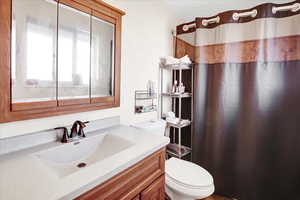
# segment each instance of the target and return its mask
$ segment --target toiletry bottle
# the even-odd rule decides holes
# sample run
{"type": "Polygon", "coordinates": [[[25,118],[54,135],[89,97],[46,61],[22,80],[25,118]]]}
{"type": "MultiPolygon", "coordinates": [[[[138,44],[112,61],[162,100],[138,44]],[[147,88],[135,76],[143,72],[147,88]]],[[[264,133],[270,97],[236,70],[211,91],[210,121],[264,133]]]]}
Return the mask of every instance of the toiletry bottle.
{"type": "Polygon", "coordinates": [[[179,88],[179,93],[184,93],[185,91],[185,87],[181,81],[179,88]]]}
{"type": "Polygon", "coordinates": [[[152,94],[152,89],[153,85],[152,87],[152,81],[150,80],[148,80],[147,85],[147,92],[150,97],[152,94]]]}
{"type": "Polygon", "coordinates": [[[153,81],[151,81],[151,87],[150,91],[151,89],[151,94],[154,95],[155,93],[155,82],[153,81]]]}
{"type": "Polygon", "coordinates": [[[177,81],[175,79],[174,84],[172,88],[172,91],[170,92],[175,93],[178,91],[176,91],[177,89],[177,81]]]}
{"type": "Polygon", "coordinates": [[[179,85],[176,87],[176,92],[174,93],[180,93],[180,88],[181,84],[177,84],[179,85]]]}

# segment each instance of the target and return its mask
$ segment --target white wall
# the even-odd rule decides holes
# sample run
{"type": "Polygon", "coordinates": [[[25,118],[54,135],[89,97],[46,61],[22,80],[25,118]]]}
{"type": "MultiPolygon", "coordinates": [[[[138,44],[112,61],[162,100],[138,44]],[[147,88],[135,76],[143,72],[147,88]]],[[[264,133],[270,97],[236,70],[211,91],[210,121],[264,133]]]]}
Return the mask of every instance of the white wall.
{"type": "Polygon", "coordinates": [[[151,2],[147,1],[142,2],[138,1],[117,1],[113,4],[127,12],[123,22],[123,39],[124,41],[122,49],[122,64],[123,68],[122,75],[122,112],[121,119],[123,123],[131,123],[150,119],[157,118],[157,113],[148,113],[136,115],[133,113],[134,105],[134,91],[146,89],[147,81],[151,80],[155,81],[157,88],[159,83],[158,77],[159,73],[158,66],[159,58],[166,55],[172,55],[173,50],[172,46],[173,42],[171,33],[176,24],[176,18],[165,5],[158,2],[151,2]]]}
{"type": "Polygon", "coordinates": [[[146,89],[147,80],[154,80],[158,84],[158,64],[160,56],[172,55],[172,38],[171,31],[175,26],[177,21],[175,15],[166,7],[159,2],[129,2],[119,1],[112,4],[117,7],[125,11],[126,15],[123,19],[122,46],[122,60],[121,83],[121,107],[112,109],[88,112],[61,116],[16,122],[0,124],[0,138],[15,136],[65,125],[69,125],[75,120],[93,120],[115,116],[121,116],[121,120],[123,124],[130,124],[141,121],[153,119],[157,117],[157,112],[137,115],[134,114],[134,90],[146,89]]]}

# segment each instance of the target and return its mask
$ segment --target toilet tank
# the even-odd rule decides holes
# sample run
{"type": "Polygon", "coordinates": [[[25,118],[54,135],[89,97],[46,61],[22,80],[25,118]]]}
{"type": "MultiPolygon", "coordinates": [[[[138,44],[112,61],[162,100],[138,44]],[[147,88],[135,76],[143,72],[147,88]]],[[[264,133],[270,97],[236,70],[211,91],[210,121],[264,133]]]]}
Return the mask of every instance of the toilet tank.
{"type": "Polygon", "coordinates": [[[143,123],[138,123],[132,126],[138,129],[140,129],[149,132],[149,133],[158,135],[163,136],[165,135],[166,125],[166,121],[162,120],[150,120],[152,121],[141,122],[143,123]]]}

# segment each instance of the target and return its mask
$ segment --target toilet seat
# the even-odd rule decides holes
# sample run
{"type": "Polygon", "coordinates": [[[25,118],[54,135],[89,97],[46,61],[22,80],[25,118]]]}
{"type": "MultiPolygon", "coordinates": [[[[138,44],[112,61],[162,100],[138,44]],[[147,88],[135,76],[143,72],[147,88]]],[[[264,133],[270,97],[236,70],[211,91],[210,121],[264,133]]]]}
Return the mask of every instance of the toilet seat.
{"type": "Polygon", "coordinates": [[[175,158],[171,158],[166,161],[166,186],[180,193],[185,195],[198,197],[207,196],[211,195],[214,191],[214,187],[213,178],[205,169],[191,162],[186,161],[175,158]]]}

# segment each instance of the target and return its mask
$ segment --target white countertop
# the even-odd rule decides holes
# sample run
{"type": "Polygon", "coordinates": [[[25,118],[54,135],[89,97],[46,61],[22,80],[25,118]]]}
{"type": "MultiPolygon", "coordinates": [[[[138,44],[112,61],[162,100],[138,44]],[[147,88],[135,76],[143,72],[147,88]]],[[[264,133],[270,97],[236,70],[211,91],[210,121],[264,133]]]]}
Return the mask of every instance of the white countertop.
{"type": "MultiPolygon", "coordinates": [[[[163,147],[169,143],[169,138],[161,136],[154,135],[132,127],[124,126],[120,125],[90,133],[90,135],[100,134],[104,133],[116,135],[136,144],[104,160],[81,169],[74,173],[64,177],[59,177],[43,164],[42,161],[31,155],[33,154],[56,146],[63,145],[59,142],[50,143],[34,147],[17,152],[6,154],[0,157],[0,200],[19,200],[23,199],[30,200],[43,200],[72,199],[111,178],[115,175],[140,161],[149,155],[163,147]]],[[[88,132],[87,137],[90,136],[88,132]]]]}

